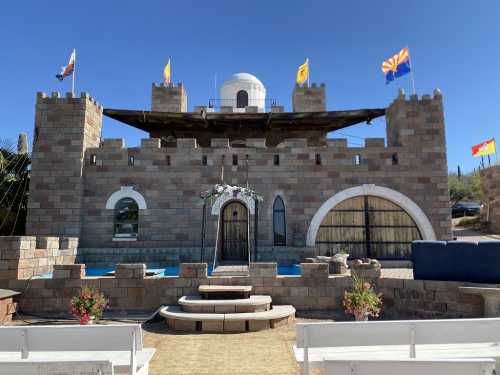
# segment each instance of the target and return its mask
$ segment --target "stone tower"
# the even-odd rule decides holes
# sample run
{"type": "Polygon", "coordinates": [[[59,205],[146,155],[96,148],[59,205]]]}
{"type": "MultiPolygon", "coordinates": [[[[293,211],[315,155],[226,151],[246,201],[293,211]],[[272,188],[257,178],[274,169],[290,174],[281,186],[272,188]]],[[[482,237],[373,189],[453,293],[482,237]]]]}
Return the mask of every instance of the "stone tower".
{"type": "Polygon", "coordinates": [[[428,216],[434,221],[433,225],[436,231],[437,238],[444,240],[452,239],[451,226],[451,213],[448,183],[448,173],[446,151],[445,128],[442,95],[440,90],[435,90],[433,96],[424,95],[419,99],[417,95],[412,95],[407,99],[403,90],[400,90],[399,95],[389,107],[386,112],[387,132],[387,144],[394,152],[392,159],[397,161],[401,168],[405,169],[408,176],[416,176],[418,183],[414,185],[415,191],[415,196],[421,196],[422,201],[426,201],[429,208],[428,216]],[[436,186],[436,193],[431,195],[425,190],[425,186],[436,186]]]}
{"type": "Polygon", "coordinates": [[[182,83],[178,83],[176,87],[172,84],[168,85],[162,84],[158,85],[153,82],[152,87],[151,111],[168,112],[187,112],[187,93],[182,83]]]}
{"type": "Polygon", "coordinates": [[[35,116],[35,126],[32,157],[32,168],[30,184],[30,195],[28,205],[27,234],[46,235],[67,235],[76,236],[80,235],[81,225],[81,206],[83,190],[83,183],[82,174],[85,150],[90,147],[98,147],[100,142],[102,126],[102,107],[86,93],[82,93],[80,97],[73,97],[72,93],[67,93],[65,98],[61,98],[59,92],[54,92],[50,98],[44,93],[37,93],[35,116]]]}
{"type": "Polygon", "coordinates": [[[292,102],[293,112],[317,112],[326,111],[326,105],[325,84],[323,83],[318,87],[316,83],[312,83],[311,87],[306,84],[303,86],[295,85],[293,92],[292,98],[292,102]]]}

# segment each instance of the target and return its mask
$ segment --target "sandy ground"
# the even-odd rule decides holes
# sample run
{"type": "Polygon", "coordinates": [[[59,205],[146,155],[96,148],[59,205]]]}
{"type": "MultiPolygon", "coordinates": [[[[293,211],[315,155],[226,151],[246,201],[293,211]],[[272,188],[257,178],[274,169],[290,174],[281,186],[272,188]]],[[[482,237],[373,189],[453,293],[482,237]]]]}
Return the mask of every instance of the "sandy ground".
{"type": "MultiPolygon", "coordinates": [[[[295,341],[295,324],[270,330],[237,334],[187,334],[177,333],[169,330],[163,320],[143,325],[145,338],[143,343],[149,347],[155,347],[157,351],[150,365],[150,375],[213,375],[217,374],[238,375],[258,375],[262,374],[285,375],[299,374],[299,368],[295,361],[292,348],[295,341]]],[[[327,319],[309,319],[297,318],[296,322],[305,321],[327,321],[327,319]]]]}
{"type": "Polygon", "coordinates": [[[182,375],[243,374],[247,375],[268,374],[298,374],[298,368],[294,359],[292,348],[295,338],[294,325],[260,332],[236,334],[180,334],[168,331],[164,323],[160,322],[145,327],[145,346],[154,347],[158,350],[150,366],[150,375],[157,375],[163,374],[182,375]]]}

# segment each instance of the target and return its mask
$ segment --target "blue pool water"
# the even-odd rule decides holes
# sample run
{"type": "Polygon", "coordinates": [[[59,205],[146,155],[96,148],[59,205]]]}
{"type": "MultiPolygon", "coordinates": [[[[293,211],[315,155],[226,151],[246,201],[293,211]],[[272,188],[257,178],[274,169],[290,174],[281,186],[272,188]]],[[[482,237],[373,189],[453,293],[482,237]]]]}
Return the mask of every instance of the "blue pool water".
{"type": "MultiPolygon", "coordinates": [[[[154,274],[152,276],[179,276],[179,266],[166,266],[168,267],[158,269],[152,268],[148,268],[146,272],[154,274]]],[[[301,273],[300,264],[294,264],[292,265],[278,265],[277,270],[279,275],[300,275],[301,273]]],[[[110,275],[114,272],[114,268],[86,268],[86,276],[101,276],[110,275]]],[[[53,273],[48,273],[43,275],[38,276],[38,278],[51,278],[53,273]]],[[[208,269],[208,275],[212,275],[213,266],[209,264],[208,269]]]]}

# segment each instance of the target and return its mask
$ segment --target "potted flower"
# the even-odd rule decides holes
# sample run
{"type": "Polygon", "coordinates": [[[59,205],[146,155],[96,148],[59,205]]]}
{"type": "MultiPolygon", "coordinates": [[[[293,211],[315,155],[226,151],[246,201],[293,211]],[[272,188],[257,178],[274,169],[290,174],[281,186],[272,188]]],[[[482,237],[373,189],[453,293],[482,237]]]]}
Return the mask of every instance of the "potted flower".
{"type": "Polygon", "coordinates": [[[84,287],[77,296],[75,296],[71,299],[70,306],[70,313],[77,318],[78,318],[81,325],[93,324],[94,321],[99,319],[102,315],[103,311],[107,306],[108,301],[101,292],[98,291],[93,288],[84,287]]]}
{"type": "Polygon", "coordinates": [[[358,278],[354,275],[354,288],[351,292],[345,291],[344,295],[343,304],[346,313],[354,315],[356,321],[367,321],[369,316],[378,317],[381,310],[382,304],[381,293],[377,294],[370,283],[358,278]]]}

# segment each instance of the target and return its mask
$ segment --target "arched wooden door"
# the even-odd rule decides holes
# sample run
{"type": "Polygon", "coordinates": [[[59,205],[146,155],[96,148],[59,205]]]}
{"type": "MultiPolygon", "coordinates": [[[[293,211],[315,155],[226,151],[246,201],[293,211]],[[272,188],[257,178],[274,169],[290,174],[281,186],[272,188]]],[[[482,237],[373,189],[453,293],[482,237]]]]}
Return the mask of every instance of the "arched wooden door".
{"type": "Polygon", "coordinates": [[[248,259],[248,215],[247,208],[242,203],[234,201],[229,203],[224,207],[222,215],[222,237],[221,260],[226,261],[243,261],[248,259]]]}

